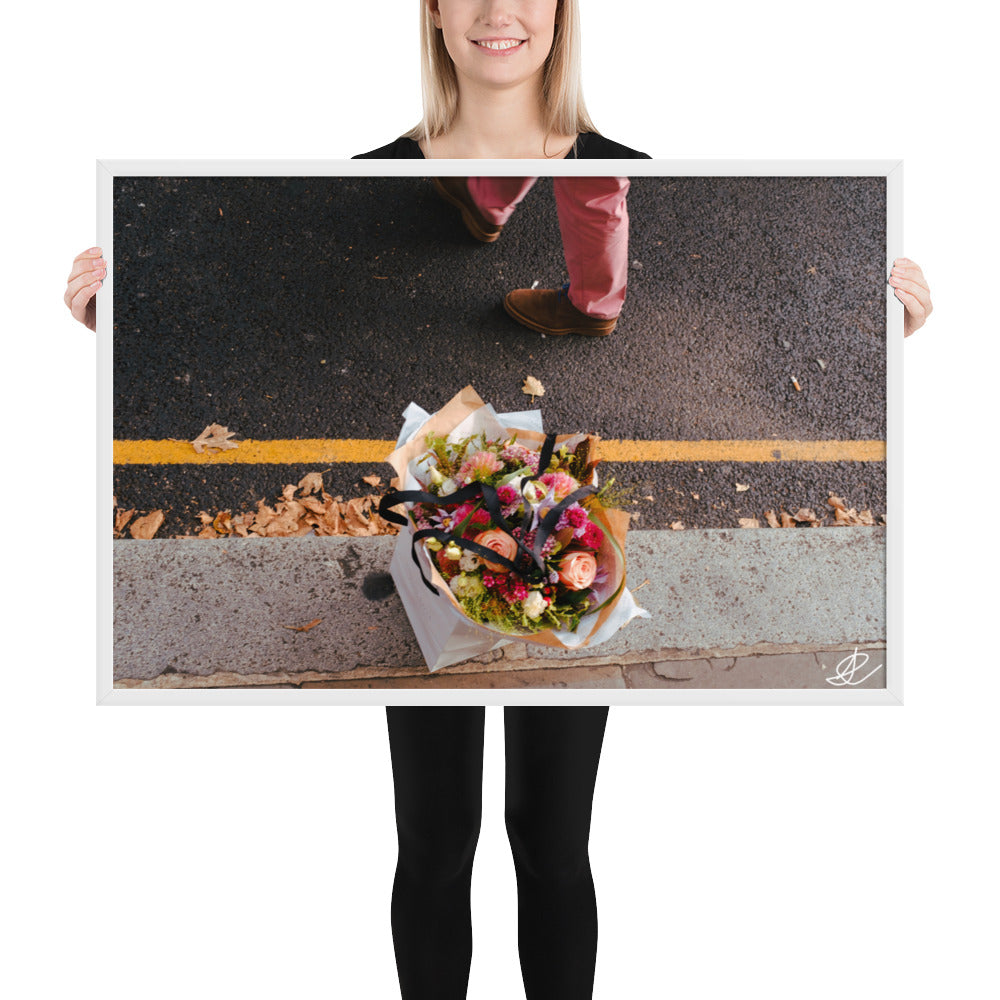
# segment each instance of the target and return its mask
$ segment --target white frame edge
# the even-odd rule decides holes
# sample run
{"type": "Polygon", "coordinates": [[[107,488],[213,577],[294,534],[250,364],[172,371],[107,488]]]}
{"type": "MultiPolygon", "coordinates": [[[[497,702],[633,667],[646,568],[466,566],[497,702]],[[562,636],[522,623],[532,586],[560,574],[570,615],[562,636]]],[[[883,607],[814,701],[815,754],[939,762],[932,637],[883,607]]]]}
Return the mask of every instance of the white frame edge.
{"type": "MultiPolygon", "coordinates": [[[[113,685],[113,586],[112,539],[107,534],[107,514],[112,505],[113,312],[101,304],[113,302],[113,181],[118,176],[427,176],[465,176],[471,171],[468,160],[435,160],[432,172],[424,160],[98,160],[97,165],[97,234],[109,268],[97,301],[98,396],[97,557],[97,704],[104,705],[369,705],[482,704],[633,705],[903,705],[902,564],[902,311],[891,287],[887,285],[886,586],[886,686],[882,689],[700,689],[688,691],[649,689],[416,690],[161,689],[115,689],[113,685]]],[[[885,176],[886,180],[886,277],[902,249],[902,160],[751,160],[657,159],[615,161],[553,160],[541,165],[538,160],[476,161],[477,173],[501,176],[587,176],[616,173],[634,176],[885,176]]]]}

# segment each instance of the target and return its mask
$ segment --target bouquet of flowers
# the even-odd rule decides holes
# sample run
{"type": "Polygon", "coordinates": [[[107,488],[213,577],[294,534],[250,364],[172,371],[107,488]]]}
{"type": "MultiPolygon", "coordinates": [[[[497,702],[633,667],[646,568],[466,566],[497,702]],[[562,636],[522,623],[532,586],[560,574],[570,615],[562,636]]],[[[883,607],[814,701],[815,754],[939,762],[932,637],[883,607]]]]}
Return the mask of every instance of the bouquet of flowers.
{"type": "Polygon", "coordinates": [[[647,614],[636,607],[625,587],[624,541],[629,515],[605,505],[609,489],[597,484],[597,439],[590,435],[544,435],[536,412],[511,416],[536,427],[508,427],[468,386],[438,413],[421,422],[416,431],[400,435],[400,446],[389,459],[399,473],[393,485],[403,486],[382,499],[380,515],[409,529],[401,532],[391,570],[430,669],[476,655],[515,638],[561,648],[574,648],[605,640],[634,615],[647,614]],[[453,610],[431,624],[429,616],[442,612],[442,600],[453,610]],[[410,560],[404,559],[404,547],[410,548],[410,560]]]}

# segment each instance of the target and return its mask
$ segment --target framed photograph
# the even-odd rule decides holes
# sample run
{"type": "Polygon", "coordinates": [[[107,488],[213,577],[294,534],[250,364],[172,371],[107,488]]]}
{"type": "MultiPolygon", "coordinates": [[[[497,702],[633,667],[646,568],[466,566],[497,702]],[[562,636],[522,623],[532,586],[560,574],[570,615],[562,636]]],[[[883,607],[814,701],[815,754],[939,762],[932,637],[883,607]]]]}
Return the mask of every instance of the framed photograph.
{"type": "Polygon", "coordinates": [[[100,548],[98,703],[628,704],[902,704],[901,309],[885,279],[902,246],[900,161],[598,161],[549,161],[476,161],[434,161],[340,161],[99,161],[97,229],[109,271],[98,297],[100,548]]]}

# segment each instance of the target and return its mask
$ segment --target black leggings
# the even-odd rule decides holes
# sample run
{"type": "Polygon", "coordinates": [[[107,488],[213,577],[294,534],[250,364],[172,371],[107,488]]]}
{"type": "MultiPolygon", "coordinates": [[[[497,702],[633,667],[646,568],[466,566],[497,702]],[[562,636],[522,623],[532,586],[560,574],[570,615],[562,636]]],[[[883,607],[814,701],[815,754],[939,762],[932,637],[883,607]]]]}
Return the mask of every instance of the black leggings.
{"type": "MultiPolygon", "coordinates": [[[[608,706],[505,706],[504,711],[506,758],[505,820],[514,858],[518,893],[518,947],[526,1000],[588,1000],[592,997],[597,945],[597,909],[588,851],[593,794],[608,711],[608,706]]],[[[402,1000],[465,1000],[473,951],[470,897],[472,868],[481,822],[485,708],[481,706],[387,706],[399,850],[390,912],[402,1000]]]]}

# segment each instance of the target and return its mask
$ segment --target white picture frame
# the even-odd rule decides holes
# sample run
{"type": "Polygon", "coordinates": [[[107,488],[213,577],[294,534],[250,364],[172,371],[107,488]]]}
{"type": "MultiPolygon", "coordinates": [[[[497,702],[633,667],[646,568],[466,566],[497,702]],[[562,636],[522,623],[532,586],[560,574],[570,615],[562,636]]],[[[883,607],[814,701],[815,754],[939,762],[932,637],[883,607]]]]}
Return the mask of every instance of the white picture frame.
{"type": "MultiPolygon", "coordinates": [[[[113,672],[114,605],[113,600],[113,543],[106,516],[113,503],[112,448],[114,250],[113,185],[117,177],[276,176],[425,176],[430,172],[423,161],[323,160],[102,160],[97,163],[98,242],[108,262],[108,275],[98,296],[98,401],[97,424],[98,497],[98,619],[97,702],[102,705],[155,704],[505,704],[759,704],[902,705],[903,697],[902,443],[902,311],[887,285],[887,307],[886,460],[887,517],[885,526],[886,616],[884,687],[853,687],[850,683],[824,688],[562,689],[412,689],[158,688],[115,688],[113,672]]],[[[884,177],[886,186],[886,275],[902,249],[902,163],[898,160],[641,160],[588,162],[564,160],[546,163],[544,172],[532,161],[476,161],[476,175],[587,176],[598,174],[691,177],[818,177],[849,176],[884,177]]],[[[434,175],[469,175],[468,161],[437,160],[434,175]]],[[[399,400],[400,411],[410,401],[399,400]]]]}

